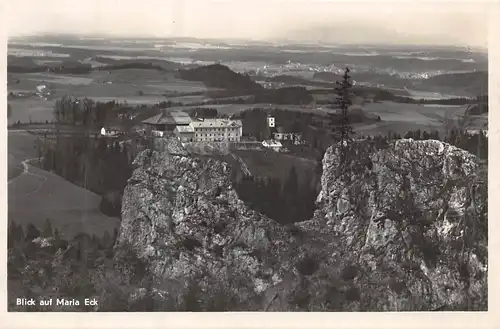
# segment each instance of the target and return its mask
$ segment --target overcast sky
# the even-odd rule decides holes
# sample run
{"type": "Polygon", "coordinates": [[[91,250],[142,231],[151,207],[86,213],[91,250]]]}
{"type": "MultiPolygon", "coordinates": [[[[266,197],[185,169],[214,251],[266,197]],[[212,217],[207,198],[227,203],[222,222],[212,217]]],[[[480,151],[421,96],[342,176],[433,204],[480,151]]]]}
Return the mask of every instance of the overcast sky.
{"type": "Polygon", "coordinates": [[[399,43],[453,44],[475,46],[486,46],[488,21],[488,2],[465,3],[445,1],[424,5],[416,5],[417,1],[399,1],[385,4],[379,1],[366,2],[314,0],[139,0],[10,0],[6,3],[7,9],[9,36],[16,36],[52,32],[59,33],[106,34],[125,36],[155,36],[159,37],[180,36],[207,38],[227,38],[265,40],[272,40],[280,38],[321,40],[336,42],[368,42],[372,43],[392,41],[399,43]]]}

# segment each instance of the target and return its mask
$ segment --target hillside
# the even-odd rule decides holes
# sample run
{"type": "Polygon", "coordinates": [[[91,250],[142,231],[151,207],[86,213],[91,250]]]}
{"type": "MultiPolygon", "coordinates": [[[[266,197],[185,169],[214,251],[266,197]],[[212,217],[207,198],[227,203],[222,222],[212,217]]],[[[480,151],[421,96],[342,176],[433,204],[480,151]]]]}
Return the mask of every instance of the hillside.
{"type": "Polygon", "coordinates": [[[416,84],[417,87],[429,89],[437,88],[440,90],[452,91],[456,92],[459,90],[474,96],[485,94],[488,92],[488,71],[476,71],[478,72],[461,73],[445,74],[434,76],[420,82],[420,84],[416,84]]]}
{"type": "Polygon", "coordinates": [[[39,63],[35,62],[36,57],[26,57],[8,56],[8,66],[7,68],[9,73],[27,73],[44,72],[48,71],[56,73],[69,74],[87,74],[94,70],[101,70],[105,71],[127,69],[139,69],[165,71],[172,71],[181,67],[180,64],[162,60],[146,59],[115,59],[104,57],[95,57],[94,60],[103,64],[102,66],[92,67],[91,64],[81,62],[77,60],[65,60],[60,62],[46,63],[39,63]]]}
{"type": "Polygon", "coordinates": [[[101,67],[101,69],[106,70],[129,69],[154,69],[164,71],[170,71],[178,69],[183,65],[169,61],[157,59],[115,59],[107,57],[98,56],[94,58],[95,61],[106,64],[105,66],[101,67]]]}
{"type": "MultiPolygon", "coordinates": [[[[368,82],[373,85],[383,85],[389,88],[407,88],[426,91],[431,90],[444,93],[461,94],[465,93],[474,96],[487,93],[488,79],[488,73],[485,71],[476,71],[478,72],[459,73],[441,74],[430,77],[427,79],[409,80],[393,75],[365,72],[360,72],[355,74],[355,80],[361,82],[368,82]]],[[[336,81],[340,78],[337,74],[330,72],[315,72],[313,78],[314,80],[328,82],[336,81]]]]}
{"type": "Polygon", "coordinates": [[[233,71],[226,66],[218,64],[204,66],[190,69],[180,69],[177,74],[179,78],[186,80],[203,82],[208,88],[218,88],[232,90],[258,91],[264,88],[252,80],[249,76],[240,74],[233,71]]]}

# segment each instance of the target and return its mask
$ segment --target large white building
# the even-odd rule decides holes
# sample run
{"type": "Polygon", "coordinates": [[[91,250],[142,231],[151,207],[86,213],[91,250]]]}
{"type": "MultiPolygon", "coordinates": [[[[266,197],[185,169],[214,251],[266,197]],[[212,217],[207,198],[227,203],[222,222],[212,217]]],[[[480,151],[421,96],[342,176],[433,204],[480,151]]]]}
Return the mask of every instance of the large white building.
{"type": "Polygon", "coordinates": [[[193,120],[190,124],[193,129],[193,141],[198,142],[228,141],[233,142],[238,142],[241,140],[243,124],[241,120],[220,119],[203,119],[201,120],[193,120]]]}
{"type": "Polygon", "coordinates": [[[162,113],[143,121],[146,127],[156,136],[162,136],[165,131],[173,131],[182,142],[212,142],[221,141],[238,142],[241,140],[243,124],[241,120],[222,119],[218,118],[210,119],[192,119],[187,113],[180,111],[174,111],[170,112],[164,111],[162,113]]]}

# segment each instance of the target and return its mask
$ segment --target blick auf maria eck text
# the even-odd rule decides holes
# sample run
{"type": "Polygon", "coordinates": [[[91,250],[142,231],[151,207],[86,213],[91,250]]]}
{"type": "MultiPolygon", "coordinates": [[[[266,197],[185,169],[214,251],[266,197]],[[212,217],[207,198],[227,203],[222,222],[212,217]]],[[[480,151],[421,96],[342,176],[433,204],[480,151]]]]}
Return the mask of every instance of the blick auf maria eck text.
{"type": "Polygon", "coordinates": [[[75,299],[59,298],[50,298],[37,300],[33,298],[16,298],[16,306],[75,306],[82,306],[80,305],[89,306],[98,306],[98,301],[94,298],[86,298],[82,300],[75,299]]]}

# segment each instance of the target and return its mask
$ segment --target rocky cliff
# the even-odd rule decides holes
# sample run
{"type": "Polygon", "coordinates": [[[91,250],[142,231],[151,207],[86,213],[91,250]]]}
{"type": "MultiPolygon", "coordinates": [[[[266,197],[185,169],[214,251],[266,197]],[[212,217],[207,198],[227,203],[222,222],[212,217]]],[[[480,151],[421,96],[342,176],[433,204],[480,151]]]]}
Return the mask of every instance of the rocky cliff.
{"type": "Polygon", "coordinates": [[[119,235],[118,246],[125,244],[131,245],[134,251],[150,265],[150,269],[159,279],[168,281],[169,289],[190,289],[189,285],[196,284],[202,299],[205,295],[206,303],[217,293],[234,296],[237,301],[232,302],[231,308],[238,309],[240,301],[246,307],[259,309],[261,305],[253,306],[251,298],[279,282],[281,275],[288,263],[287,232],[285,228],[246,207],[233,190],[229,179],[230,169],[227,164],[207,157],[189,154],[175,139],[167,140],[166,151],[161,153],[146,150],[139,154],[135,161],[136,168],[124,192],[122,211],[122,223],[119,235]]]}
{"type": "Polygon", "coordinates": [[[117,246],[128,244],[144,260],[160,282],[164,282],[161,288],[173,296],[195,284],[199,290],[197,302],[204,305],[224,295],[226,309],[285,311],[290,310],[366,310],[370,311],[399,310],[485,310],[487,306],[487,179],[479,177],[476,160],[473,155],[442,142],[403,140],[387,145],[375,140],[356,141],[350,146],[348,163],[338,164],[338,149],[332,146],[326,153],[323,160],[322,188],[317,200],[318,208],[313,219],[286,228],[248,208],[237,196],[231,185],[228,165],[210,158],[189,154],[176,140],[168,140],[165,153],[143,151],[135,161],[136,168],[124,192],[122,211],[122,222],[117,246]]]}

